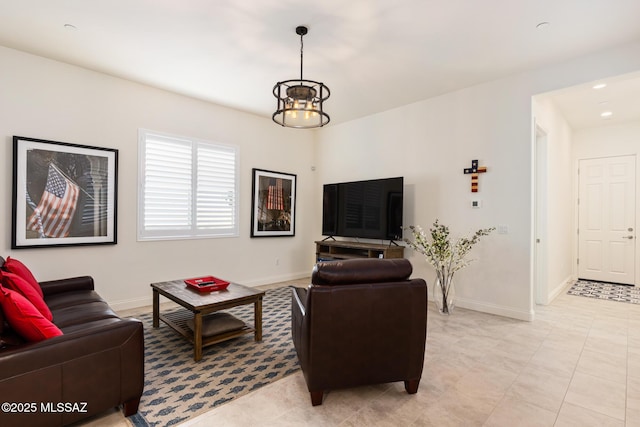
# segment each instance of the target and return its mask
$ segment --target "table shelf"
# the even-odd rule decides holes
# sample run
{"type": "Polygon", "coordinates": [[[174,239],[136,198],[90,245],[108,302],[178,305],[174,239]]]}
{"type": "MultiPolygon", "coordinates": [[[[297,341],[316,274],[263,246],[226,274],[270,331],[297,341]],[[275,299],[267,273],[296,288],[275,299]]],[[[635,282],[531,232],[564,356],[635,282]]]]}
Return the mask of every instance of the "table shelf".
{"type": "MultiPolygon", "coordinates": [[[[175,311],[159,315],[159,319],[187,339],[190,343],[195,344],[195,340],[193,332],[187,325],[187,320],[193,320],[193,313],[187,310],[177,310],[175,311]]],[[[243,328],[206,337],[202,336],[202,348],[215,344],[244,335],[254,333],[255,329],[245,324],[243,328]]]]}

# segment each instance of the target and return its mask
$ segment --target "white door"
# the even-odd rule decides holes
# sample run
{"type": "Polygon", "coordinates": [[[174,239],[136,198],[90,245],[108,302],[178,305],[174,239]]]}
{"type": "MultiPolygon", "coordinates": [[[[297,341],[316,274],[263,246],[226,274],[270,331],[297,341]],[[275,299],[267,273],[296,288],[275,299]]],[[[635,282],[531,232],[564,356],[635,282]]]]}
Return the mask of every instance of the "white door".
{"type": "Polygon", "coordinates": [[[635,274],[635,156],[626,156],[579,160],[579,240],[578,277],[584,279],[634,285],[635,274]]]}

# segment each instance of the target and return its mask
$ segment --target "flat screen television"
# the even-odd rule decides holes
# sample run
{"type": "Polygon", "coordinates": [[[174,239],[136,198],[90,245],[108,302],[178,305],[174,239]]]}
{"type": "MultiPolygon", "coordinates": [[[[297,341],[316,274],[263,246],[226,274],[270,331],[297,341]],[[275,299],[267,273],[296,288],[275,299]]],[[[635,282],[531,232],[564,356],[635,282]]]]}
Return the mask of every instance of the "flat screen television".
{"type": "Polygon", "coordinates": [[[325,184],[323,188],[323,202],[322,235],[327,236],[335,236],[390,240],[402,240],[403,198],[403,177],[390,178],[329,184],[325,184]]]}

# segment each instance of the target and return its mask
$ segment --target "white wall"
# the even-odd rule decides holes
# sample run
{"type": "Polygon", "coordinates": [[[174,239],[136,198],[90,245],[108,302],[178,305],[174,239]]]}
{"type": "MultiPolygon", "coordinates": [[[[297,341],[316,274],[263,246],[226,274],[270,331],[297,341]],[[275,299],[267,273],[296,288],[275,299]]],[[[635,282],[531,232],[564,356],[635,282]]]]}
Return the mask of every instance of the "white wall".
{"type": "MultiPolygon", "coordinates": [[[[430,225],[436,217],[461,233],[471,232],[480,227],[505,225],[509,233],[489,236],[471,253],[478,261],[458,275],[458,305],[526,320],[534,317],[531,280],[532,250],[532,95],[602,78],[640,70],[640,42],[473,87],[314,132],[278,128],[270,120],[0,47],[0,131],[6,140],[1,162],[0,200],[4,201],[0,234],[3,256],[10,255],[24,260],[41,280],[89,273],[96,278],[98,291],[118,309],[150,301],[149,282],[210,273],[243,283],[258,284],[308,275],[313,261],[313,240],[320,238],[321,184],[343,180],[405,175],[405,224],[430,225]],[[10,250],[11,174],[11,135],[16,135],[120,149],[118,245],[112,246],[10,250]],[[136,238],[137,129],[141,127],[171,133],[238,144],[241,151],[241,238],[139,243],[136,238]],[[251,167],[298,174],[298,188],[296,237],[290,238],[249,239],[251,167]],[[470,193],[470,177],[462,172],[474,158],[489,170],[480,176],[480,192],[470,193]],[[477,198],[483,201],[482,209],[470,209],[470,201],[477,198]],[[275,256],[280,257],[280,265],[275,265],[275,256]]],[[[433,282],[433,275],[424,261],[409,253],[416,275],[433,282]]]]}
{"type": "MultiPolygon", "coordinates": [[[[574,132],[573,160],[576,168],[579,160],[584,159],[628,155],[636,155],[636,209],[635,238],[636,250],[635,285],[640,284],[640,245],[638,229],[640,225],[640,167],[638,163],[640,156],[640,122],[630,122],[622,124],[582,129],[574,132]]],[[[578,195],[578,180],[574,179],[574,192],[578,195]]]]}
{"type": "Polygon", "coordinates": [[[315,196],[311,169],[313,154],[313,133],[279,127],[267,119],[13,50],[0,47],[0,133],[4,142],[0,153],[1,199],[0,254],[23,260],[40,280],[44,280],[88,274],[95,278],[98,292],[118,309],[151,303],[150,282],[209,274],[250,285],[257,285],[309,275],[313,261],[314,220],[313,203],[315,196]],[[12,135],[119,149],[118,224],[118,245],[10,250],[12,159],[12,135]],[[137,148],[138,127],[208,140],[235,144],[240,147],[240,237],[182,241],[136,242],[137,148]],[[250,239],[251,171],[253,167],[297,174],[296,237],[264,238],[250,239]]]}
{"type": "Polygon", "coordinates": [[[539,282],[538,303],[547,304],[557,296],[575,275],[575,232],[576,228],[574,218],[575,197],[573,191],[573,178],[575,174],[574,163],[572,156],[572,130],[562,115],[549,98],[534,97],[533,107],[536,124],[545,130],[547,147],[545,159],[541,159],[546,165],[546,176],[539,181],[546,187],[542,190],[546,193],[546,205],[543,212],[538,212],[543,225],[544,235],[535,236],[541,239],[540,244],[546,248],[546,267],[543,272],[544,276],[539,282]]]}
{"type": "MultiPolygon", "coordinates": [[[[405,175],[405,225],[417,224],[427,227],[437,218],[460,233],[469,233],[480,227],[506,225],[509,234],[494,234],[485,239],[471,254],[478,261],[460,273],[457,282],[458,305],[522,319],[532,319],[534,315],[532,287],[532,146],[533,126],[531,100],[533,95],[606,77],[640,70],[640,43],[636,43],[469,88],[336,126],[331,126],[319,133],[316,164],[318,168],[317,188],[323,183],[348,179],[360,179],[400,175],[405,175]],[[463,168],[468,167],[472,159],[477,159],[489,170],[479,178],[480,191],[474,196],[470,191],[470,177],[463,174],[463,168]],[[470,201],[476,197],[482,200],[483,208],[470,209],[470,201]]],[[[414,266],[414,274],[433,282],[434,274],[422,259],[408,252],[414,266]]],[[[317,219],[316,230],[321,229],[317,219]]],[[[316,209],[321,209],[317,200],[316,209]]]]}
{"type": "Polygon", "coordinates": [[[575,130],[573,136],[574,143],[573,150],[573,155],[575,160],[610,156],[640,154],[640,122],[627,122],[627,123],[575,130]]]}

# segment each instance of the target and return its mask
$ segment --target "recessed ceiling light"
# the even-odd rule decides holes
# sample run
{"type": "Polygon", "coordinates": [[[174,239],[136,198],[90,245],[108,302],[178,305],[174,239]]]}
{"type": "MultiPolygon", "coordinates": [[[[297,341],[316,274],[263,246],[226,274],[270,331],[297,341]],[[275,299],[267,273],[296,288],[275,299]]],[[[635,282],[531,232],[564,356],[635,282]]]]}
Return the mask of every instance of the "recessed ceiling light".
{"type": "Polygon", "coordinates": [[[611,117],[613,113],[610,111],[605,111],[600,114],[602,118],[607,118],[611,117]]]}
{"type": "Polygon", "coordinates": [[[536,27],[538,29],[544,29],[549,27],[550,23],[545,21],[537,24],[536,27]]]}
{"type": "Polygon", "coordinates": [[[600,83],[602,84],[597,84],[593,86],[593,89],[597,89],[595,90],[601,89],[607,86],[605,83],[600,83]]]}

